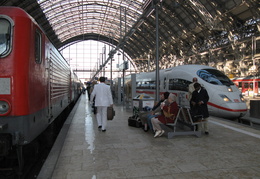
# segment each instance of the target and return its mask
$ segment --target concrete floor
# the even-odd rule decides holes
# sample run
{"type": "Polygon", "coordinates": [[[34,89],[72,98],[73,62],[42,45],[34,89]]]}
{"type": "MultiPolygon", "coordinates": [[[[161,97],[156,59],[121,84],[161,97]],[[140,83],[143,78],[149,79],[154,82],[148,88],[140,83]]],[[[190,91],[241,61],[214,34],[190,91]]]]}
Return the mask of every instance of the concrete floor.
{"type": "Polygon", "coordinates": [[[124,179],[128,178],[157,179],[215,179],[260,178],[260,131],[248,127],[243,125],[225,121],[214,117],[210,117],[209,121],[210,135],[203,135],[199,138],[195,136],[177,136],[171,139],[167,139],[166,135],[155,139],[152,132],[145,132],[140,128],[129,127],[127,120],[133,113],[120,106],[115,106],[116,115],[113,121],[108,121],[108,127],[106,132],[98,131],[96,119],[92,112],[86,95],[82,95],[77,108],[75,108],[75,114],[69,122],[63,126],[69,131],[63,134],[65,141],[57,139],[56,144],[45,163],[38,178],[67,179],[124,179]]]}

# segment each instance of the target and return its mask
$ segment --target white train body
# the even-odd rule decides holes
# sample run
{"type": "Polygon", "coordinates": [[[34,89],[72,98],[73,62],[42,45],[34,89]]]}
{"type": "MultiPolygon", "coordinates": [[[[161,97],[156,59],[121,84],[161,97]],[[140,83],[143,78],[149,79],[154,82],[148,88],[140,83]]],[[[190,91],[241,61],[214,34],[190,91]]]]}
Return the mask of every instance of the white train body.
{"type": "MultiPolygon", "coordinates": [[[[192,81],[193,77],[197,77],[199,82],[207,91],[209,95],[208,107],[210,115],[226,118],[236,118],[241,117],[245,115],[247,111],[247,107],[243,97],[240,91],[237,87],[228,77],[218,70],[212,67],[201,65],[183,65],[167,69],[160,70],[159,77],[160,85],[159,89],[161,94],[166,91],[176,94],[178,98],[178,104],[184,106],[189,106],[188,95],[188,86],[192,81]]],[[[156,83],[155,76],[155,72],[149,72],[147,73],[142,73],[136,74],[136,94],[146,93],[154,97],[155,95],[155,87],[156,83]]]]}

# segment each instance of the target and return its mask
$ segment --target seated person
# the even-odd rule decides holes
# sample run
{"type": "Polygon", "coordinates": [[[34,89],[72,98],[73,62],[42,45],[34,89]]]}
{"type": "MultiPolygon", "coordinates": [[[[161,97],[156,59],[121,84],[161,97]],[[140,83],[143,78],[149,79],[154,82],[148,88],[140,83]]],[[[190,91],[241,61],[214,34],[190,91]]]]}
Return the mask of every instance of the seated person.
{"type": "Polygon", "coordinates": [[[168,92],[164,92],[164,94],[160,95],[161,100],[153,107],[149,114],[146,114],[146,117],[144,123],[144,130],[147,131],[148,131],[147,125],[148,123],[149,129],[151,129],[153,132],[153,127],[151,121],[152,118],[155,117],[159,116],[161,113],[161,107],[160,107],[162,102],[166,100],[167,100],[168,97],[170,93],[168,92]]]}
{"type": "Polygon", "coordinates": [[[175,95],[171,93],[167,99],[168,104],[163,103],[161,104],[161,108],[163,112],[164,113],[160,115],[151,119],[152,125],[153,125],[153,129],[156,131],[154,137],[156,137],[161,136],[164,132],[161,127],[160,124],[172,123],[174,122],[177,115],[179,109],[177,104],[176,101],[176,95],[175,95]]]}

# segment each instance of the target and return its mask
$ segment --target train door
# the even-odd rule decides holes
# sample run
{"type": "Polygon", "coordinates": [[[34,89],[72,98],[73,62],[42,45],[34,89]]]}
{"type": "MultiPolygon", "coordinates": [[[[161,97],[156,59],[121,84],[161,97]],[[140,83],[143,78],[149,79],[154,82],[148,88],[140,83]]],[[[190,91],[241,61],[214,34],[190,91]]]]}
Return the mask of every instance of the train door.
{"type": "Polygon", "coordinates": [[[49,52],[51,51],[50,49],[47,53],[46,67],[47,79],[47,107],[48,105],[47,110],[47,115],[48,121],[50,124],[51,120],[52,116],[53,116],[52,111],[51,94],[51,82],[52,68],[52,64],[49,52]]]}
{"type": "Polygon", "coordinates": [[[259,87],[260,83],[260,82],[253,80],[253,86],[254,96],[255,96],[259,95],[260,89],[259,87]]]}
{"type": "Polygon", "coordinates": [[[164,92],[168,91],[168,82],[166,81],[168,81],[166,77],[166,76],[162,78],[163,79],[159,81],[162,81],[161,90],[159,91],[164,92]]]}
{"type": "Polygon", "coordinates": [[[250,82],[249,84],[249,88],[248,93],[250,97],[253,97],[254,95],[254,88],[255,90],[254,85],[255,87],[254,82],[250,82]]]}
{"type": "Polygon", "coordinates": [[[242,82],[237,82],[239,83],[235,83],[240,91],[241,91],[241,94],[243,92],[242,87],[242,82]]]}
{"type": "Polygon", "coordinates": [[[253,92],[254,88],[253,82],[250,82],[248,81],[243,83],[242,92],[243,94],[244,92],[245,96],[253,96],[254,90],[253,92]]]}
{"type": "Polygon", "coordinates": [[[163,92],[164,92],[168,91],[169,93],[169,78],[170,74],[167,70],[164,74],[165,75],[161,74],[160,75],[161,87],[160,91],[163,92]]]}
{"type": "Polygon", "coordinates": [[[242,82],[242,91],[241,92],[245,95],[247,96],[248,95],[247,90],[248,92],[248,86],[249,86],[248,82],[242,82]]]}
{"type": "Polygon", "coordinates": [[[77,91],[77,86],[75,86],[76,84],[75,77],[74,73],[70,71],[70,87],[69,88],[70,90],[68,94],[69,94],[68,97],[68,101],[69,103],[74,100],[76,95],[75,94],[77,91]]]}
{"type": "Polygon", "coordinates": [[[260,82],[256,82],[257,95],[260,95],[260,82]]]}

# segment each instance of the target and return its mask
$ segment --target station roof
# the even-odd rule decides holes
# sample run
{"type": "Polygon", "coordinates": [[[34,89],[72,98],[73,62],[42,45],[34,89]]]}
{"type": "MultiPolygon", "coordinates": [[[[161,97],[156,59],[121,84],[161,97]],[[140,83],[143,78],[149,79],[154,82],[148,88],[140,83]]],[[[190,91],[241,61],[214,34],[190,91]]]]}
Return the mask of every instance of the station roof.
{"type": "Polygon", "coordinates": [[[40,25],[45,31],[52,42],[60,50],[74,43],[84,40],[97,40],[103,42],[112,44],[125,51],[137,64],[141,60],[147,58],[155,57],[156,37],[156,15],[154,10],[157,5],[158,9],[159,36],[160,48],[160,55],[164,55],[189,56],[225,46],[232,41],[243,40],[259,34],[260,28],[260,13],[258,0],[157,0],[59,0],[1,0],[0,6],[17,6],[22,8],[28,12],[40,25]]]}

